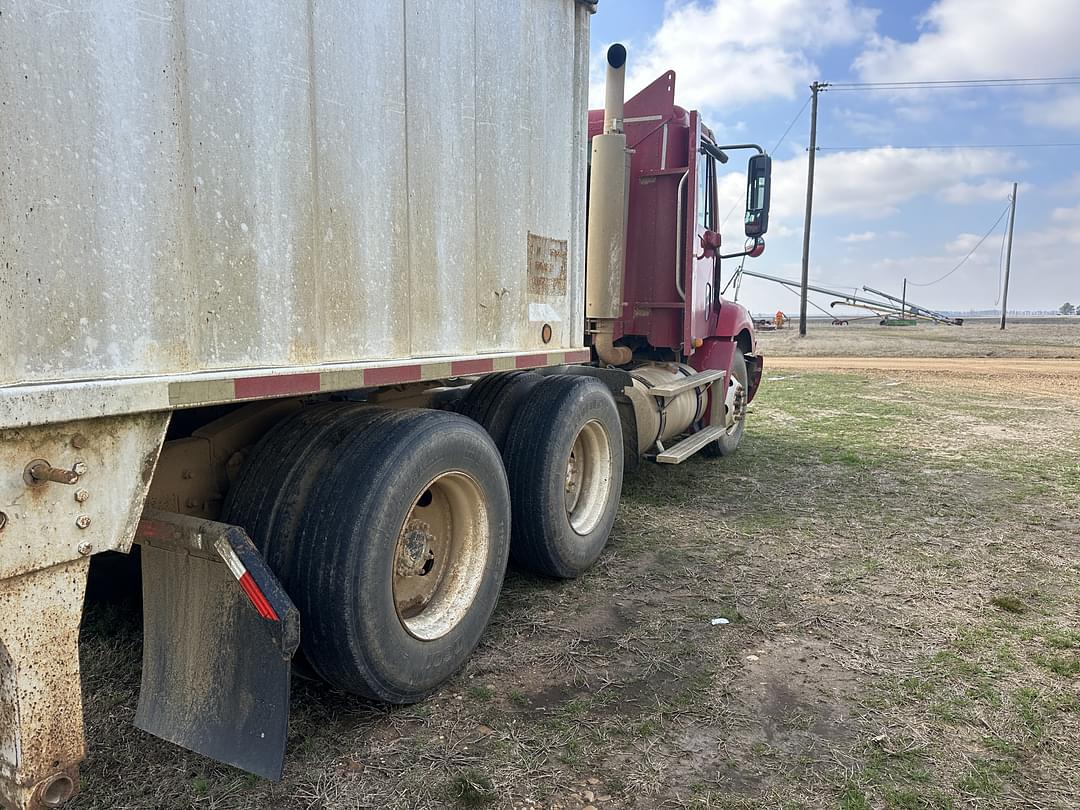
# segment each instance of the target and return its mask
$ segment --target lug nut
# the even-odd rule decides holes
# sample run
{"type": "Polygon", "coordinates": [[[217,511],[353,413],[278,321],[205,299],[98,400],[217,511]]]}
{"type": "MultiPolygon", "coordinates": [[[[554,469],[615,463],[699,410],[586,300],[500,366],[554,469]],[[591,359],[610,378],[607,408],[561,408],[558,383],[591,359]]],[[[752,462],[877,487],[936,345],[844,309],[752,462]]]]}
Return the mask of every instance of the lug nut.
{"type": "Polygon", "coordinates": [[[91,519],[90,516],[84,514],[77,517],[75,523],[77,527],[81,529],[85,529],[89,527],[91,523],[91,519]]]}
{"type": "Polygon", "coordinates": [[[80,476],[86,474],[88,468],[85,462],[81,461],[77,461],[73,466],[72,470],[75,474],[80,476]]]}
{"type": "Polygon", "coordinates": [[[87,489],[80,489],[76,491],[74,496],[76,501],[80,503],[87,501],[90,495],[87,489]]]}
{"type": "Polygon", "coordinates": [[[93,550],[92,544],[84,541],[79,544],[77,548],[80,555],[87,556],[91,554],[93,550]]]}

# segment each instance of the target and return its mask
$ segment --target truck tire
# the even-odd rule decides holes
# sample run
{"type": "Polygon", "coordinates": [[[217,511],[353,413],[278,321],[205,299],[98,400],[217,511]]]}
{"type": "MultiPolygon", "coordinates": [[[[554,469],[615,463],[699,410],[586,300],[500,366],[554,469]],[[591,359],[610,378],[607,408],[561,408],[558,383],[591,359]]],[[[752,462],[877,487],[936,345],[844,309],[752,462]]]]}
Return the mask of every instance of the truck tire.
{"type": "Polygon", "coordinates": [[[511,427],[503,454],[509,479],[513,521],[511,560],[519,567],[547,576],[571,579],[581,574],[595,562],[606,544],[616,516],[622,486],[624,461],[621,424],[614,399],[608,388],[598,380],[586,376],[556,375],[543,378],[521,407],[511,427]]]}
{"type": "MultiPolygon", "coordinates": [[[[743,406],[744,412],[742,418],[720,438],[701,449],[704,454],[711,457],[727,456],[733,454],[737,449],[741,441],[745,428],[745,402],[743,406]]],[[[744,354],[740,349],[736,348],[732,360],[731,375],[742,384],[744,391],[748,390],[748,371],[744,354]]]]}
{"type": "Polygon", "coordinates": [[[505,473],[496,447],[480,425],[455,413],[408,409],[373,421],[348,436],[323,471],[302,515],[297,553],[297,603],[304,626],[302,645],[307,659],[323,679],[346,691],[388,703],[413,703],[431,694],[463,665],[480,639],[495,606],[505,572],[510,536],[510,507],[505,473]]]}
{"type": "Polygon", "coordinates": [[[299,522],[319,471],[323,469],[334,450],[346,435],[389,411],[358,403],[325,402],[308,405],[274,426],[256,445],[243,465],[223,504],[222,521],[244,528],[290,596],[295,590],[295,544],[299,522]]]}
{"type": "Polygon", "coordinates": [[[542,379],[541,375],[530,371],[511,371],[486,375],[471,386],[469,391],[456,409],[460,413],[477,422],[486,429],[499,449],[503,449],[510,426],[522,402],[529,393],[542,379]]]}

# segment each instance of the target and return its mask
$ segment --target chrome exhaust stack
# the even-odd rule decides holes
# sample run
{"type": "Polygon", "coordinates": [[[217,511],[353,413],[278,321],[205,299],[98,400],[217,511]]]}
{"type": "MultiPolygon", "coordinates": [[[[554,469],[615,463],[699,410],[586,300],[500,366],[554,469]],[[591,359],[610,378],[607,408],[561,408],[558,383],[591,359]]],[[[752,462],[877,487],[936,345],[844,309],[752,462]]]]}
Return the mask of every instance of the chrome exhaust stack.
{"type": "Polygon", "coordinates": [[[605,97],[605,116],[604,133],[592,138],[591,175],[588,208],[588,226],[586,260],[586,317],[592,321],[593,344],[602,363],[609,365],[624,365],[632,360],[630,348],[613,346],[614,322],[622,317],[622,305],[629,189],[629,156],[624,129],[624,94],[626,50],[622,44],[614,44],[608,49],[605,97]]]}

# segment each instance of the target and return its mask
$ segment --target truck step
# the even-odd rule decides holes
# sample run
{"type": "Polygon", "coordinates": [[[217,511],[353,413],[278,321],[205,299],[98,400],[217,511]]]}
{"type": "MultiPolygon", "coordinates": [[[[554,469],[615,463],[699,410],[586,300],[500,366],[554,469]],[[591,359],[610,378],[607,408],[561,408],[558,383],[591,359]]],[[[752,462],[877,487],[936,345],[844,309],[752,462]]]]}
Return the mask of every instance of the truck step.
{"type": "Polygon", "coordinates": [[[724,377],[727,371],[720,369],[714,369],[701,372],[681,379],[670,384],[653,387],[647,392],[655,397],[670,398],[686,391],[706,385],[724,377]]]}
{"type": "Polygon", "coordinates": [[[656,456],[656,462],[666,464],[677,464],[686,460],[711,442],[723,435],[724,429],[718,426],[708,426],[682,440],[671,447],[664,450],[656,456]]]}

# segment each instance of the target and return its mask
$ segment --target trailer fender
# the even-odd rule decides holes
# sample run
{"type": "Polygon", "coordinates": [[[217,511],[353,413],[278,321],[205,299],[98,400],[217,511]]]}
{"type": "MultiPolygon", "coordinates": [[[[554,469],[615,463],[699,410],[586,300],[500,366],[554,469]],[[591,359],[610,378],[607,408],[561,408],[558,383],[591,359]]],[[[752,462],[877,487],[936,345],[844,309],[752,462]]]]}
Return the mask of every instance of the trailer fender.
{"type": "Polygon", "coordinates": [[[299,643],[299,613],[243,529],[227,524],[167,512],[145,511],[135,538],[142,547],[144,638],[142,678],[135,726],[193,751],[269,779],[281,778],[288,722],[291,661],[299,643]]]}

